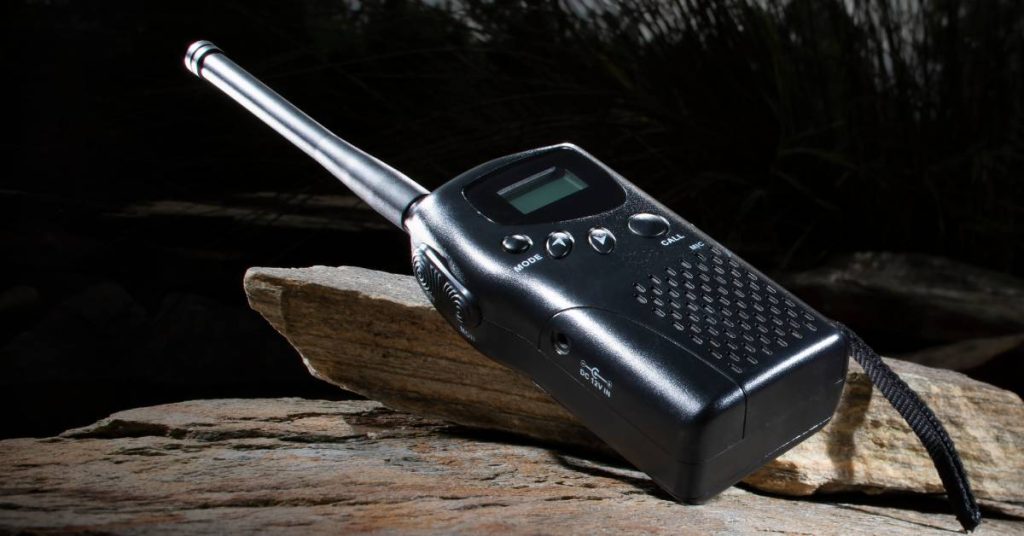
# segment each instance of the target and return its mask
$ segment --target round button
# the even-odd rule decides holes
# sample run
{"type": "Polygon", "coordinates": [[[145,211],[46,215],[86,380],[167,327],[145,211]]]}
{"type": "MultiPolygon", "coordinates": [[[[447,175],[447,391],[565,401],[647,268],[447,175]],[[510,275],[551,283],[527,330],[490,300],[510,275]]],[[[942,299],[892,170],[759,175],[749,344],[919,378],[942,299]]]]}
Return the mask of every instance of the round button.
{"type": "Polygon", "coordinates": [[[645,237],[656,237],[666,233],[669,229],[669,222],[663,217],[658,215],[647,213],[639,213],[631,216],[628,221],[628,226],[631,232],[637,235],[645,237]]]}
{"type": "Polygon", "coordinates": [[[561,231],[551,232],[547,239],[545,247],[549,255],[554,258],[563,258],[571,252],[573,245],[573,237],[567,232],[561,231]]]}
{"type": "Polygon", "coordinates": [[[594,250],[600,254],[608,254],[614,249],[616,241],[615,237],[612,232],[605,228],[601,227],[595,227],[590,230],[588,236],[588,242],[594,250]]]}
{"type": "Polygon", "coordinates": [[[515,254],[524,252],[532,246],[532,241],[528,236],[520,234],[513,234],[505,237],[502,241],[502,247],[506,252],[515,254]]]}

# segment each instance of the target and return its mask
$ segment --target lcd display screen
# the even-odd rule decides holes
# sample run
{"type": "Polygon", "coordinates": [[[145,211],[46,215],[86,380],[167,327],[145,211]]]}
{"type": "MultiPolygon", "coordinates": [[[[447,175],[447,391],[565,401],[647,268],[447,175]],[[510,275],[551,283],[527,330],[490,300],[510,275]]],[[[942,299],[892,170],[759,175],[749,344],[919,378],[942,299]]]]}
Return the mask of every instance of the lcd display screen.
{"type": "Polygon", "coordinates": [[[588,187],[587,183],[571,172],[561,167],[553,166],[506,187],[497,193],[522,214],[528,214],[569,196],[588,187]]]}

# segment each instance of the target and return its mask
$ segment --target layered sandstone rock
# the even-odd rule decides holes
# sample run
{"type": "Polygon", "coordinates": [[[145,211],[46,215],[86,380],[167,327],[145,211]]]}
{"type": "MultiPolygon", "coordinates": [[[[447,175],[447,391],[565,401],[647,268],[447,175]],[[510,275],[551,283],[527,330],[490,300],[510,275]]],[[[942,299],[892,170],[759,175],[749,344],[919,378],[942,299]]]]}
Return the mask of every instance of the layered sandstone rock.
{"type": "MultiPolygon", "coordinates": [[[[483,357],[460,338],[431,307],[411,277],[351,267],[316,267],[299,269],[253,268],[244,281],[251,305],[268,319],[298,350],[313,375],[393,408],[473,427],[512,432],[553,444],[571,445],[599,451],[606,447],[528,379],[483,357]]],[[[816,493],[850,491],[940,493],[943,489],[929,458],[913,433],[853,362],[837,414],[827,428],[744,480],[751,487],[776,494],[801,496],[816,493]]],[[[956,442],[979,498],[990,505],[1021,516],[1024,499],[1024,405],[1016,395],[954,372],[891,360],[890,365],[931,405],[956,442]]]]}
{"type": "MultiPolygon", "coordinates": [[[[765,532],[803,534],[892,534],[951,533],[959,528],[953,516],[942,513],[941,501],[923,500],[892,506],[889,501],[849,496],[830,502],[778,498],[733,488],[703,506],[677,504],[658,491],[645,475],[620,464],[444,423],[390,410],[370,401],[327,402],[292,399],[194,401],[125,411],[56,438],[0,440],[0,533],[163,534],[348,534],[352,533],[463,534],[577,533],[582,534],[712,534],[765,532]]],[[[1020,534],[1024,522],[1007,519],[987,519],[981,534],[1020,534]]]]}

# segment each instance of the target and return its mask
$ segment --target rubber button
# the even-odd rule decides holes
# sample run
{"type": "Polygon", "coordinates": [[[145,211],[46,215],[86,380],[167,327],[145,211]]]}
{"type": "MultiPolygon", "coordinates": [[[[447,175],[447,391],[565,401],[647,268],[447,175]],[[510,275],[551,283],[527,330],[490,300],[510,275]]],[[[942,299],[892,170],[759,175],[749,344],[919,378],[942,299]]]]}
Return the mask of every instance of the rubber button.
{"type": "Polygon", "coordinates": [[[628,226],[631,232],[642,237],[656,237],[665,234],[669,229],[669,222],[663,217],[655,214],[645,213],[639,213],[631,216],[628,221],[628,226]]]}
{"type": "Polygon", "coordinates": [[[614,234],[606,228],[600,227],[595,227],[590,230],[588,236],[588,242],[594,250],[600,254],[608,254],[612,252],[615,246],[616,240],[614,234]]]}
{"type": "Polygon", "coordinates": [[[546,243],[546,249],[549,255],[554,258],[562,258],[566,256],[571,252],[573,245],[573,237],[567,232],[561,231],[557,231],[551,233],[548,237],[546,243]]]}
{"type": "Polygon", "coordinates": [[[466,328],[473,328],[480,324],[481,320],[480,310],[472,293],[459,281],[451,273],[438,254],[426,245],[420,245],[413,257],[413,271],[422,288],[439,312],[454,325],[466,328]]]}
{"type": "Polygon", "coordinates": [[[502,241],[502,247],[506,252],[515,254],[527,251],[532,245],[532,241],[528,236],[520,234],[513,234],[505,237],[502,241]]]}

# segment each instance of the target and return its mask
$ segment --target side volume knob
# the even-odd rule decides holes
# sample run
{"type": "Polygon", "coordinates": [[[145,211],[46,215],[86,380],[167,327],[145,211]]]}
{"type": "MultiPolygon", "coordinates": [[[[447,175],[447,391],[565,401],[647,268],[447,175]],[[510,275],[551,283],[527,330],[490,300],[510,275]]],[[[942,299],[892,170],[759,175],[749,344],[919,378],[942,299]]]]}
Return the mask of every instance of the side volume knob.
{"type": "Polygon", "coordinates": [[[448,269],[437,253],[427,245],[421,245],[413,255],[413,272],[422,289],[438,311],[457,327],[471,328],[479,325],[481,318],[479,308],[473,295],[448,269]]]}

